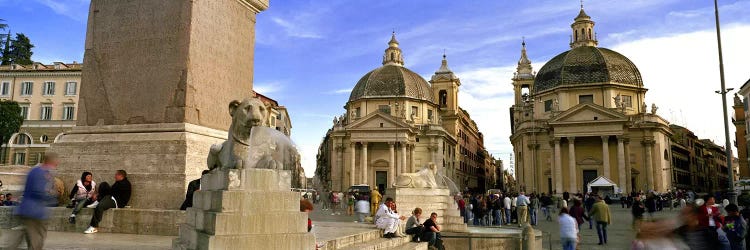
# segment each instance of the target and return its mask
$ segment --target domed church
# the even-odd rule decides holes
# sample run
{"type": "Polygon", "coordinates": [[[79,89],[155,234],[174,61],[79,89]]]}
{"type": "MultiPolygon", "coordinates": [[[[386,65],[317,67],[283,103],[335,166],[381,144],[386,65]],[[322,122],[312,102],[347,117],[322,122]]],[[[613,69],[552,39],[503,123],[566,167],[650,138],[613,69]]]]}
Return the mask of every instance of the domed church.
{"type": "Polygon", "coordinates": [[[526,43],[522,43],[521,56],[513,80],[515,103],[510,109],[512,134],[510,138],[513,145],[516,162],[516,177],[520,188],[528,192],[562,193],[595,192],[602,194],[652,190],[665,191],[671,188],[670,161],[670,134],[669,123],[657,114],[658,107],[653,104],[649,107],[644,101],[647,90],[637,67],[625,56],[612,50],[599,47],[594,27],[596,23],[584,12],[583,5],[571,26],[570,50],[563,52],[549,60],[536,74],[527,56],[526,43]]]}
{"type": "Polygon", "coordinates": [[[352,185],[366,185],[384,191],[394,183],[395,179],[400,173],[415,172],[430,163],[435,163],[441,173],[452,178],[460,188],[476,188],[483,189],[489,184],[486,178],[491,173],[485,164],[493,161],[483,146],[483,136],[467,112],[458,106],[458,91],[461,81],[449,68],[444,54],[441,65],[429,82],[404,66],[404,58],[394,32],[384,53],[381,66],[365,74],[354,86],[345,107],[345,114],[334,119],[332,128],[328,131],[319,149],[316,175],[323,187],[336,191],[344,191],[352,185]]]}

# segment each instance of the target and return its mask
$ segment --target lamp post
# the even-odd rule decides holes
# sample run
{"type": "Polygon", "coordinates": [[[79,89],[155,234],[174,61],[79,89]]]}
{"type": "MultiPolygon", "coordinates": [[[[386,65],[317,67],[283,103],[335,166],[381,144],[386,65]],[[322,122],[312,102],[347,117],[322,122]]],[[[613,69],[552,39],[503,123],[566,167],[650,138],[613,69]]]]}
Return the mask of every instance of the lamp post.
{"type": "Polygon", "coordinates": [[[729,180],[729,187],[730,189],[728,194],[730,202],[733,204],[737,204],[736,196],[734,190],[734,173],[732,167],[732,162],[733,158],[731,148],[731,143],[729,135],[728,115],[727,106],[726,94],[734,89],[732,88],[725,88],[725,82],[722,49],[721,44],[720,25],[718,7],[718,0],[714,0],[715,14],[715,22],[717,34],[717,39],[719,63],[720,76],[721,90],[715,92],[722,95],[722,101],[725,136],[725,149],[729,180]]]}

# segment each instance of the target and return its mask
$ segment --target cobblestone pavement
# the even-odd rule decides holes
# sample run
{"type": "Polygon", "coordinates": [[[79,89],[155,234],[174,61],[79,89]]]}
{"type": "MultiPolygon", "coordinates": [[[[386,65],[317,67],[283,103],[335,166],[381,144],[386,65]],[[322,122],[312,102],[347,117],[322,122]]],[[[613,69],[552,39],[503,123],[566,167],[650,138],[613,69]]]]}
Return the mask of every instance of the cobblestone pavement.
{"type": "MultiPolygon", "coordinates": [[[[632,226],[632,216],[629,209],[625,208],[621,208],[620,204],[612,204],[610,207],[612,222],[607,228],[608,234],[608,245],[598,245],[598,237],[595,226],[590,230],[587,221],[581,227],[581,240],[578,249],[591,249],[595,250],[602,249],[630,249],[632,241],[635,236],[632,226]]],[[[552,249],[561,249],[560,238],[559,225],[557,221],[557,213],[554,213],[552,221],[546,221],[541,211],[538,214],[538,224],[535,228],[549,234],[550,232],[552,249]]],[[[662,211],[654,213],[654,218],[673,218],[678,215],[679,211],[676,207],[674,210],[666,209],[662,211]]],[[[545,241],[544,244],[545,249],[548,249],[549,243],[545,241]]]]}

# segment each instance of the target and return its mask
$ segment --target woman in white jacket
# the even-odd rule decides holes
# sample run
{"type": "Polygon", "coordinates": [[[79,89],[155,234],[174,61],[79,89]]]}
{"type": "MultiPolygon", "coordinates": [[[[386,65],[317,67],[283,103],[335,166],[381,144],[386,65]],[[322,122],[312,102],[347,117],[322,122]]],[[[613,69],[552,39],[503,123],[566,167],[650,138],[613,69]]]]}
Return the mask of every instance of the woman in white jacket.
{"type": "Polygon", "coordinates": [[[81,179],[77,181],[70,194],[70,198],[72,203],[74,207],[69,219],[70,224],[75,224],[75,218],[77,213],[84,207],[94,203],[94,196],[96,188],[95,189],[96,184],[93,180],[93,175],[89,172],[83,172],[81,179]]]}

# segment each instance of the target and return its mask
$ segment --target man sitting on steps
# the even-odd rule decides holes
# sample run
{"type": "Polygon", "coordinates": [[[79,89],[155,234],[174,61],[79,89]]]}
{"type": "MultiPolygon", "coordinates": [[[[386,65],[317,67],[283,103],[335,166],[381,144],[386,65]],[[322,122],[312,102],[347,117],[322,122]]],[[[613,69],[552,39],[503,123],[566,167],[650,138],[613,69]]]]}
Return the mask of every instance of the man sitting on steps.
{"type": "MultiPolygon", "coordinates": [[[[97,228],[99,223],[102,220],[103,212],[111,208],[122,208],[126,206],[130,199],[131,195],[131,185],[127,178],[127,173],[123,170],[117,170],[115,176],[115,183],[112,185],[109,193],[101,187],[97,196],[99,203],[95,209],[88,229],[83,232],[86,234],[90,234],[98,232],[97,228]]],[[[105,187],[104,182],[100,186],[105,187]]]]}
{"type": "Polygon", "coordinates": [[[376,227],[380,229],[384,229],[384,237],[387,238],[402,237],[399,232],[399,225],[401,220],[405,220],[407,218],[404,216],[400,216],[395,209],[395,203],[391,197],[385,199],[385,203],[380,206],[376,214],[376,219],[375,223],[376,227]]]}

